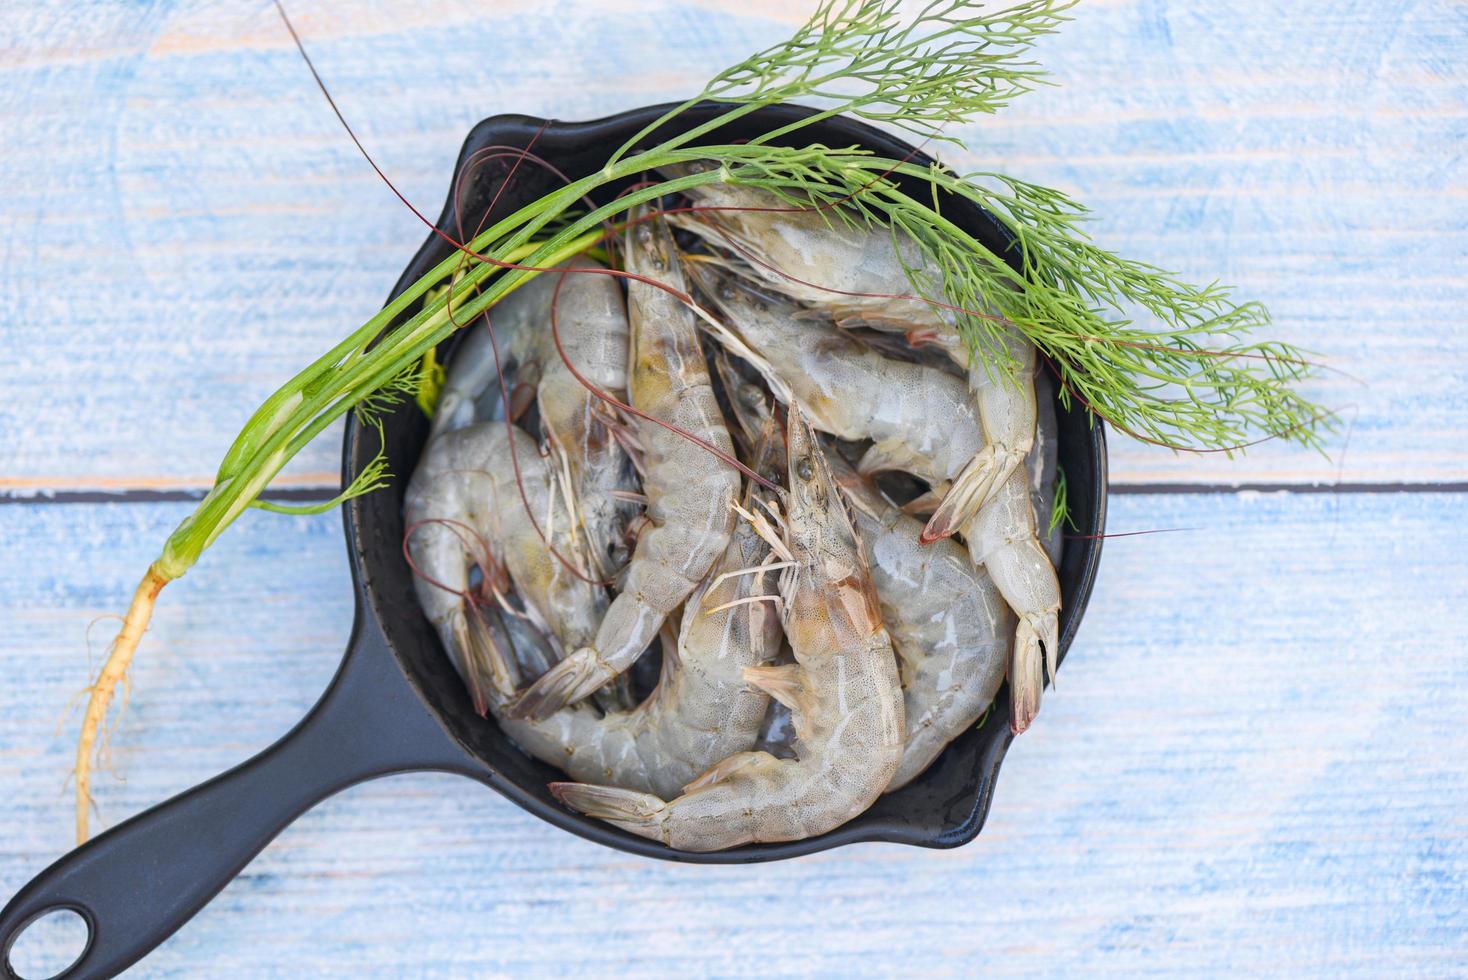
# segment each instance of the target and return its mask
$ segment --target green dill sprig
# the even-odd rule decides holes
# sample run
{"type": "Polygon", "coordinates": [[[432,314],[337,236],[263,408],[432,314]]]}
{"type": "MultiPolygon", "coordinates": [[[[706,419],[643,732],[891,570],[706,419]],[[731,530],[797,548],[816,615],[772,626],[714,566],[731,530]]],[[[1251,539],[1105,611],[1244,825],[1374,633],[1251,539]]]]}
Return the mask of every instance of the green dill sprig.
{"type": "Polygon", "coordinates": [[[1057,30],[1077,0],[1030,0],[992,11],[970,0],[933,0],[905,18],[902,4],[893,0],[823,0],[807,21],[790,37],[717,73],[699,94],[674,107],[627,140],[607,161],[608,170],[667,122],[703,101],[733,103],[732,110],[657,145],[660,151],[687,145],[729,122],[767,105],[815,100],[829,104],[814,116],[763,133],[750,143],[763,144],[830,116],[844,114],[895,126],[923,139],[961,143],[944,128],[999,110],[1016,97],[1046,82],[1043,67],[1027,57],[1035,41],[1057,30]]]}
{"type": "MultiPolygon", "coordinates": [[[[1035,41],[1059,28],[1074,0],[1033,0],[987,14],[975,14],[976,5],[958,0],[935,0],[905,23],[898,4],[866,0],[826,0],[793,37],[726,69],[711,80],[701,97],[715,100],[767,103],[813,98],[836,103],[841,113],[893,125],[925,139],[956,141],[942,127],[971,119],[976,114],[997,112],[1013,99],[1044,82],[1045,73],[1039,63],[1023,58],[1035,41]]],[[[765,142],[782,133],[778,129],[761,138],[765,142]]]]}

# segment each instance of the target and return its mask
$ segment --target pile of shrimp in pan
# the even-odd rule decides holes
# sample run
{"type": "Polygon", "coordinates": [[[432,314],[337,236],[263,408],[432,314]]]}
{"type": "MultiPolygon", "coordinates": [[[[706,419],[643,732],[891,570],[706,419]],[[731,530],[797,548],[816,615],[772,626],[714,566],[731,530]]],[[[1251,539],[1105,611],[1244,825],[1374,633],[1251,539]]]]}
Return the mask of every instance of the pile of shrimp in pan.
{"type": "Polygon", "coordinates": [[[426,448],[405,497],[406,546],[420,600],[481,715],[490,715],[520,748],[569,776],[550,789],[568,807],[681,850],[706,851],[821,835],[921,775],[951,740],[981,720],[1007,676],[1015,731],[1031,722],[1057,651],[1059,534],[1047,527],[1057,467],[1053,409],[1027,341],[1007,341],[1005,356],[973,360],[943,309],[913,298],[906,267],[921,259],[886,229],[849,227],[812,211],[784,208],[760,191],[720,184],[705,187],[682,214],[636,211],[612,255],[623,276],[583,257],[532,279],[470,330],[451,361],[426,448]]]}

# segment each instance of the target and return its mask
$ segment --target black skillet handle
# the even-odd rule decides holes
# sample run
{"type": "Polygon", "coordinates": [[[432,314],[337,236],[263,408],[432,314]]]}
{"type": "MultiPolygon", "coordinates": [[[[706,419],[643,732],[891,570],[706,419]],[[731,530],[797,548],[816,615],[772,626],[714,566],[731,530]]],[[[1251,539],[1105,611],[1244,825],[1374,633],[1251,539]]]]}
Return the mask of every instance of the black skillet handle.
{"type": "Polygon", "coordinates": [[[477,766],[433,719],[406,680],[377,629],[359,612],[347,655],[329,688],[305,719],[279,741],[243,764],[140,814],[103,833],[59,859],[30,882],[0,912],[0,977],[17,978],[9,957],[14,941],[28,924],[47,913],[67,908],[81,915],[90,930],[86,949],[59,978],[110,978],[138,960],[186,923],[289,823],[325,797],[367,778],[413,770],[473,771],[477,766]]]}

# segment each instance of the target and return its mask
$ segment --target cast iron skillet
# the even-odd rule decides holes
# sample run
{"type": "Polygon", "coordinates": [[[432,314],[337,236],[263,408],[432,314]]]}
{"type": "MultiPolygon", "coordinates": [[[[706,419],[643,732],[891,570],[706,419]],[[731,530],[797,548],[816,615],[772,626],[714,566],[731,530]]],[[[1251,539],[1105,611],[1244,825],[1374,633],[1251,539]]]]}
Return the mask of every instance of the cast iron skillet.
{"type": "MultiPolygon", "coordinates": [[[[830,833],[812,839],[705,854],[681,853],[564,809],[545,790],[558,773],[514,749],[491,721],[477,718],[456,674],[419,609],[402,551],[401,481],[356,500],[345,507],[345,531],[356,597],[355,624],[341,666],[321,700],[291,732],[248,762],[118,825],[61,858],[24,887],[0,913],[0,950],[4,977],[15,977],[8,954],[19,931],[44,913],[67,908],[81,915],[90,929],[85,952],[61,977],[108,977],[132,964],[183,925],[287,825],[317,802],[357,782],[393,773],[432,770],[457,773],[479,781],[556,827],[623,851],[668,860],[714,864],[779,860],[861,841],[885,841],[929,847],[955,847],[975,838],[984,821],[1010,736],[1007,688],[982,726],[960,737],[921,778],[830,833]]],[[[1058,406],[1060,457],[1079,534],[1068,542],[1059,572],[1062,589],[1061,657],[1076,632],[1096,575],[1105,516],[1106,456],[1102,426],[1082,411],[1058,406]]],[[[612,150],[668,108],[657,105],[586,123],[559,123],[512,114],[487,119],[471,130],[460,155],[457,174],[476,150],[492,145],[529,146],[574,179],[598,169],[612,150]]],[[[887,157],[928,161],[909,146],[860,122],[834,117],[798,131],[799,141],[837,146],[861,144],[887,157]]],[[[391,473],[411,474],[417,461],[428,425],[411,402],[386,417],[385,435],[391,473]]],[[[465,177],[460,195],[466,226],[474,227],[511,166],[500,159],[465,177]]],[[[526,164],[504,189],[492,221],[556,187],[559,179],[526,164]]],[[[803,107],[779,106],[753,114],[712,135],[709,142],[744,139],[811,113],[803,107]]],[[[999,252],[1011,239],[992,217],[953,197],[942,204],[944,213],[999,252]]],[[[344,481],[348,481],[378,450],[376,434],[348,420],[344,448],[344,481]]],[[[449,254],[449,246],[431,234],[395,287],[394,296],[449,254]]],[[[707,104],[686,112],[672,125],[685,128],[712,118],[718,108],[707,104]]],[[[451,231],[458,224],[452,194],[438,225],[451,231]]]]}

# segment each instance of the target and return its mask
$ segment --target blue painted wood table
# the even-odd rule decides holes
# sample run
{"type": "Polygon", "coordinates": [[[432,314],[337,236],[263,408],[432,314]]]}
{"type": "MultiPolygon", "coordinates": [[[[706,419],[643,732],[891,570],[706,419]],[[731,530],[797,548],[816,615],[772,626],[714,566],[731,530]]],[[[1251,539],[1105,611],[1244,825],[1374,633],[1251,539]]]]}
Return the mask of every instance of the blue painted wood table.
{"type": "MultiPolygon", "coordinates": [[[[1105,244],[1205,280],[1217,276],[1268,302],[1285,337],[1324,354],[1334,368],[1311,391],[1344,413],[1329,459],[1265,445],[1239,459],[1180,457],[1114,439],[1111,530],[1187,529],[1110,541],[1090,615],[1037,725],[1011,751],[984,835],[953,853],[869,845],[762,868],[697,869],[631,859],[552,830],[475,785],[430,775],[376,781],[328,801],[291,828],[201,915],[136,968],[137,975],[871,974],[1326,973],[1461,975],[1468,971],[1468,579],[1462,568],[1468,537],[1468,166],[1468,8],[1451,0],[1305,0],[1296,4],[1095,0],[1039,52],[1058,82],[975,127],[959,166],[983,165],[1068,189],[1098,210],[1093,233],[1105,244]]],[[[69,772],[79,692],[132,586],[253,405],[376,306],[423,233],[353,152],[266,3],[72,3],[0,6],[0,558],[0,891],[9,894],[71,843],[69,772]]],[[[361,137],[410,198],[435,211],[462,136],[477,118],[507,110],[578,119],[688,94],[716,67],[787,33],[807,5],[778,2],[292,3],[299,28],[361,137]]],[[[331,675],[351,618],[338,518],[249,514],[164,599],[132,675],[133,697],[111,741],[96,800],[104,827],[251,755],[298,719],[331,675]]],[[[338,443],[329,432],[293,464],[279,484],[316,492],[334,483],[338,443]]]]}

